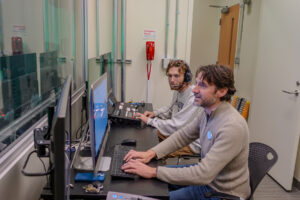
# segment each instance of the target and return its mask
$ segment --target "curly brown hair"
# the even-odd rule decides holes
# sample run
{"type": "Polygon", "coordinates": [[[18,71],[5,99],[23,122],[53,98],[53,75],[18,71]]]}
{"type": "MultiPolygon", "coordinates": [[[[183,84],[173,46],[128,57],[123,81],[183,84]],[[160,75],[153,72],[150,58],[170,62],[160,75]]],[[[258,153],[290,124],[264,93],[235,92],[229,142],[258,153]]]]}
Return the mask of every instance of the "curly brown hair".
{"type": "Polygon", "coordinates": [[[189,68],[189,67],[185,61],[178,59],[173,59],[172,61],[171,59],[167,67],[166,72],[166,76],[168,72],[169,72],[170,68],[175,67],[179,68],[179,73],[183,73],[184,74],[189,68]]]}
{"type": "Polygon", "coordinates": [[[226,95],[220,98],[221,101],[229,101],[236,91],[236,89],[234,85],[234,77],[233,72],[228,66],[222,65],[208,65],[204,66],[201,66],[197,69],[196,74],[196,78],[201,71],[202,75],[202,79],[207,81],[209,85],[213,84],[215,85],[217,90],[218,89],[227,88],[228,90],[226,95]]]}

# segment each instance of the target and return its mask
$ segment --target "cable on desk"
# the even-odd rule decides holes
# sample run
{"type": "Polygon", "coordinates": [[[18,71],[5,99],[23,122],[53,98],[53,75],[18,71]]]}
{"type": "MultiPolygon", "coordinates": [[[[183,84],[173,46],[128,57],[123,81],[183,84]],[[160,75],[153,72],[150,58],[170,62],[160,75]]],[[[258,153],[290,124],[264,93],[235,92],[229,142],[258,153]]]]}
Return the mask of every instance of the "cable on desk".
{"type": "Polygon", "coordinates": [[[36,153],[37,155],[37,151],[36,150],[32,150],[34,151],[30,152],[26,159],[26,160],[23,167],[22,168],[21,173],[26,176],[46,176],[50,174],[54,169],[54,164],[47,172],[43,173],[30,173],[25,171],[25,169],[28,163],[29,159],[33,153],[36,153]]]}
{"type": "MultiPolygon", "coordinates": [[[[41,162],[42,162],[45,173],[47,172],[47,171],[44,161],[39,157],[38,157],[41,162]]],[[[48,186],[49,183],[49,177],[50,176],[46,175],[46,180],[48,186]]]]}
{"type": "Polygon", "coordinates": [[[82,107],[81,112],[81,123],[80,127],[76,130],[75,135],[76,139],[80,138],[82,135],[82,130],[83,132],[82,128],[88,121],[87,119],[85,123],[83,123],[83,110],[84,110],[82,107]],[[80,130],[80,134],[78,138],[79,129],[80,130]]]}

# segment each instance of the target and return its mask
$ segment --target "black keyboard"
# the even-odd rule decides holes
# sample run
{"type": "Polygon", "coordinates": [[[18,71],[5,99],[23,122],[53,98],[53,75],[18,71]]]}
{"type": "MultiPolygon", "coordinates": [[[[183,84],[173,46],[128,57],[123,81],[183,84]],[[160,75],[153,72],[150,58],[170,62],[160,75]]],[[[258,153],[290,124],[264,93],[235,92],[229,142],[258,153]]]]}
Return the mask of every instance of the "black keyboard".
{"type": "Polygon", "coordinates": [[[136,149],[134,147],[130,146],[115,145],[113,154],[112,159],[111,168],[110,172],[112,177],[117,178],[127,178],[134,179],[136,175],[132,174],[126,173],[121,169],[121,167],[125,162],[123,159],[128,152],[132,149],[136,149]]]}

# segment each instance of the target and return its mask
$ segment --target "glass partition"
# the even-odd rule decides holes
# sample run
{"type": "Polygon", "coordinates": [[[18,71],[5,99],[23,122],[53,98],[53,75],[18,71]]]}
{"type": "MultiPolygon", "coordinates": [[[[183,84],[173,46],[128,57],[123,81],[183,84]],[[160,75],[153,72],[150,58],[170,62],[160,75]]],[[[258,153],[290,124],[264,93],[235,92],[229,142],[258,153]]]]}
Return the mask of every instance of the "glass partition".
{"type": "Polygon", "coordinates": [[[96,81],[99,76],[100,76],[106,72],[107,72],[107,82],[108,80],[107,86],[108,86],[107,90],[109,93],[112,88],[112,61],[111,54],[110,52],[103,55],[102,55],[98,58],[92,58],[88,60],[88,78],[89,92],[90,90],[90,85],[96,81]]]}
{"type": "MultiPolygon", "coordinates": [[[[88,71],[87,69],[88,74],[87,79],[88,77],[88,85],[94,82],[98,77],[107,72],[108,88],[109,93],[113,86],[112,75],[112,62],[113,40],[113,2],[115,1],[109,0],[95,0],[96,10],[96,19],[89,19],[96,23],[96,53],[97,57],[92,58],[88,59],[88,71]]],[[[90,87],[89,90],[90,92],[90,87]]]]}
{"type": "Polygon", "coordinates": [[[54,102],[64,80],[70,73],[73,77],[73,91],[80,87],[83,83],[83,76],[82,78],[83,67],[82,63],[83,57],[82,49],[83,35],[76,32],[82,32],[83,28],[82,19],[83,14],[82,5],[83,0],[1,0],[0,3],[0,152],[2,152],[19,138],[24,132],[44,115],[47,106],[54,102]]]}

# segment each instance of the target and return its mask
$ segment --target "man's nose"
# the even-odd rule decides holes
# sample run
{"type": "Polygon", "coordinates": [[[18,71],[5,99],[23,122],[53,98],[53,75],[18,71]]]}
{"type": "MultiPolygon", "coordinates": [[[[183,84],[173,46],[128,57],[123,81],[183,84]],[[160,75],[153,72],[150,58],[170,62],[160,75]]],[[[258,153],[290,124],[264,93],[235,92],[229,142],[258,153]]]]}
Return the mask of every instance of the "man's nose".
{"type": "Polygon", "coordinates": [[[199,86],[196,85],[193,89],[192,92],[194,93],[198,93],[199,91],[199,86]]]}
{"type": "Polygon", "coordinates": [[[171,76],[170,81],[173,82],[175,81],[175,77],[173,76],[171,76]]]}

